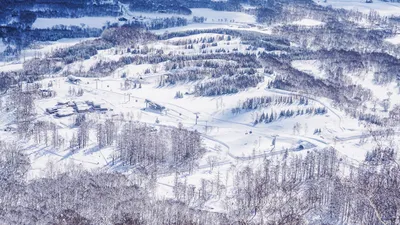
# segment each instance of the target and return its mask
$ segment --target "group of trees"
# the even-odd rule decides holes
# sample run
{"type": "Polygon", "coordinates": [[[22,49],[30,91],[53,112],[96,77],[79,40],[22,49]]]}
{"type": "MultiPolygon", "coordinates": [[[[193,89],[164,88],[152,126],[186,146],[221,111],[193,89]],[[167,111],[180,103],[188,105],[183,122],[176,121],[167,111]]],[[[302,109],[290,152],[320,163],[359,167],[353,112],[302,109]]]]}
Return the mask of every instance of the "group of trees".
{"type": "Polygon", "coordinates": [[[182,17],[177,17],[173,16],[173,17],[162,18],[158,18],[140,21],[139,20],[135,20],[130,23],[129,26],[134,27],[140,27],[149,30],[155,30],[164,29],[172,27],[186,26],[188,24],[188,20],[186,18],[182,17]]]}
{"type": "MultiPolygon", "coordinates": [[[[192,170],[195,168],[198,159],[202,156],[205,151],[202,145],[202,140],[198,131],[189,131],[181,127],[167,127],[161,126],[157,128],[137,122],[130,121],[126,122],[116,121],[108,119],[104,122],[96,123],[83,114],[77,116],[72,136],[67,147],[73,152],[79,149],[83,149],[91,145],[97,145],[98,148],[111,147],[115,148],[110,162],[110,166],[129,166],[133,168],[139,168],[145,171],[151,172],[167,170],[187,169],[192,170]],[[97,138],[89,138],[94,136],[97,138]]],[[[56,148],[65,147],[66,141],[58,135],[58,129],[54,124],[46,122],[38,121],[33,126],[34,141],[39,144],[43,144],[56,148]]]]}
{"type": "Polygon", "coordinates": [[[272,110],[270,114],[264,112],[261,114],[256,116],[255,120],[254,120],[253,124],[256,125],[260,123],[270,123],[280,119],[303,115],[322,115],[327,113],[327,111],[325,107],[316,107],[318,108],[310,107],[305,108],[307,109],[289,110],[291,109],[284,110],[280,110],[279,114],[273,111],[272,110]]]}
{"type": "Polygon", "coordinates": [[[166,168],[186,168],[193,170],[195,167],[197,159],[201,157],[205,150],[202,146],[202,143],[200,135],[197,131],[191,131],[184,129],[181,127],[176,128],[172,127],[161,127],[157,129],[144,124],[129,122],[122,126],[121,132],[116,138],[117,153],[117,158],[122,161],[122,165],[127,165],[145,168],[151,171],[166,168]]]}
{"type": "Polygon", "coordinates": [[[232,191],[228,192],[220,175],[210,180],[202,180],[199,187],[191,186],[177,177],[174,183],[174,200],[156,200],[149,194],[155,190],[156,180],[137,172],[130,177],[117,173],[83,172],[75,165],[71,164],[68,173],[54,174],[46,178],[40,178],[27,182],[26,177],[29,166],[29,160],[16,145],[0,143],[0,163],[2,178],[0,182],[0,201],[1,209],[0,220],[9,224],[51,223],[62,224],[188,224],[258,224],[262,223],[291,224],[319,223],[372,224],[398,224],[398,210],[400,206],[399,187],[400,168],[396,162],[396,154],[393,149],[382,146],[376,148],[366,156],[366,162],[356,166],[331,148],[313,151],[307,153],[265,158],[262,164],[256,168],[248,167],[235,170],[232,191]],[[225,213],[214,213],[191,208],[218,196],[223,200],[225,213]]]}
{"type": "Polygon", "coordinates": [[[0,60],[9,60],[24,57],[21,53],[23,49],[28,47],[34,43],[40,41],[56,41],[63,38],[79,38],[98,37],[102,34],[102,29],[94,28],[83,28],[79,26],[56,26],[52,28],[40,29],[19,30],[11,27],[7,27],[0,29],[0,38],[2,38],[2,42],[7,46],[6,50],[0,53],[0,60]]]}
{"type": "Polygon", "coordinates": [[[255,169],[248,167],[238,172],[235,177],[230,216],[238,218],[244,223],[254,224],[265,223],[290,224],[304,224],[308,223],[327,224],[337,223],[350,224],[398,224],[398,210],[400,199],[395,197],[398,190],[398,174],[400,169],[394,160],[393,150],[384,148],[376,149],[367,157],[368,161],[359,167],[355,167],[333,149],[328,149],[308,152],[305,156],[294,156],[289,159],[266,159],[261,168],[255,169]]]}
{"type": "Polygon", "coordinates": [[[129,6],[130,10],[135,11],[152,12],[171,13],[175,13],[180,14],[189,15],[192,13],[190,9],[184,6],[180,1],[174,0],[163,1],[161,0],[144,0],[136,1],[128,0],[124,0],[124,2],[129,3],[130,3],[129,6]]]}
{"type": "Polygon", "coordinates": [[[271,105],[307,105],[309,104],[309,99],[305,97],[295,95],[297,96],[267,96],[257,97],[247,98],[246,100],[241,103],[239,103],[237,107],[232,109],[233,114],[238,113],[242,110],[252,110],[267,107],[271,105]]]}
{"type": "Polygon", "coordinates": [[[120,9],[118,5],[118,1],[113,0],[111,1],[87,0],[78,0],[74,1],[70,0],[31,0],[23,1],[3,0],[0,2],[4,11],[3,18],[14,16],[16,12],[20,11],[27,11],[32,14],[36,17],[72,17],[95,16],[117,16],[121,14],[120,9]]]}
{"type": "MultiPolygon", "coordinates": [[[[254,54],[231,53],[223,54],[209,54],[187,55],[181,55],[165,54],[161,51],[153,51],[153,54],[145,54],[151,51],[147,48],[141,47],[143,48],[129,48],[130,53],[134,56],[123,56],[117,61],[112,61],[108,60],[106,61],[100,60],[95,64],[83,75],[88,76],[104,76],[109,74],[119,68],[131,64],[139,65],[146,64],[158,64],[166,62],[164,68],[167,71],[193,67],[202,67],[202,70],[207,70],[209,69],[203,67],[217,67],[211,75],[214,77],[218,77],[226,74],[233,75],[237,73],[235,71],[244,69],[244,73],[253,74],[255,73],[255,68],[260,68],[261,66],[254,54]],[[235,64],[233,68],[228,69],[227,66],[233,63],[221,62],[222,61],[234,61],[235,64]],[[218,63],[211,63],[211,61],[221,61],[218,63]]],[[[180,77],[179,73],[176,77],[180,77]]],[[[170,71],[174,73],[177,71],[170,71]]],[[[184,78],[178,78],[182,80],[184,78]]]]}
{"type": "Polygon", "coordinates": [[[54,174],[51,165],[47,166],[48,177],[36,179],[27,182],[27,173],[30,166],[28,157],[22,153],[21,149],[15,144],[0,143],[0,173],[2,178],[0,182],[1,191],[0,196],[0,222],[12,225],[31,224],[71,224],[78,225],[112,224],[116,225],[129,224],[209,224],[215,223],[226,224],[228,220],[226,215],[191,209],[187,204],[178,201],[168,200],[158,200],[150,196],[151,192],[155,190],[155,182],[139,175],[126,176],[117,173],[86,172],[79,169],[78,165],[70,164],[67,173],[59,174],[54,174]]]}
{"type": "Polygon", "coordinates": [[[237,93],[239,90],[243,90],[251,87],[256,87],[259,83],[264,81],[264,76],[256,74],[257,75],[240,74],[235,76],[223,76],[219,78],[215,79],[211,81],[203,82],[195,85],[194,94],[201,96],[212,96],[237,93]]]}

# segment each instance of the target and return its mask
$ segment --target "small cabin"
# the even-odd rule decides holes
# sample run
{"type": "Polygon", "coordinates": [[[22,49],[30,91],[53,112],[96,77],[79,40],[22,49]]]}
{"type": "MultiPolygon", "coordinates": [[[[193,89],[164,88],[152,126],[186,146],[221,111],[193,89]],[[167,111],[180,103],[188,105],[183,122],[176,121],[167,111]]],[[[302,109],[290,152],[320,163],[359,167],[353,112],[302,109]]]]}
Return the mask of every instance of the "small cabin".
{"type": "Polygon", "coordinates": [[[74,77],[76,76],[69,75],[67,78],[70,83],[77,84],[81,82],[81,79],[74,77]]]}
{"type": "Polygon", "coordinates": [[[91,110],[91,106],[90,106],[84,102],[73,102],[75,103],[74,107],[77,113],[82,113],[89,112],[91,110]]]}
{"type": "Polygon", "coordinates": [[[50,98],[55,96],[55,92],[49,89],[39,89],[38,94],[39,92],[40,97],[45,98],[50,98]]]}
{"type": "Polygon", "coordinates": [[[151,101],[151,100],[146,99],[145,101],[146,105],[146,109],[147,108],[158,111],[163,112],[161,111],[165,110],[165,107],[161,105],[151,101]]]}
{"type": "Polygon", "coordinates": [[[75,113],[73,109],[71,108],[66,108],[62,109],[59,109],[56,114],[56,117],[60,117],[58,118],[70,116],[74,114],[75,113]]]}
{"type": "Polygon", "coordinates": [[[108,108],[103,105],[105,104],[101,103],[93,103],[92,106],[94,110],[99,111],[108,111],[108,108]]]}
{"type": "Polygon", "coordinates": [[[49,114],[53,114],[58,112],[58,108],[54,107],[52,108],[46,108],[46,112],[49,114]]]}

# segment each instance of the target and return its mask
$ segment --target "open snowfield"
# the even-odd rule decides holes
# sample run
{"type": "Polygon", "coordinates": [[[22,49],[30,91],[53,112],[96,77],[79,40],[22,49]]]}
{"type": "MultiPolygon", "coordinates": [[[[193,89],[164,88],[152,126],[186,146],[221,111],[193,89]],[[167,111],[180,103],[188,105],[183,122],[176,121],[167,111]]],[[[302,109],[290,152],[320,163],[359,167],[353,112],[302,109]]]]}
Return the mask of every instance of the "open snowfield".
{"type": "Polygon", "coordinates": [[[386,39],[386,41],[392,44],[396,45],[400,45],[400,35],[396,35],[396,36],[386,39]]]}
{"type": "Polygon", "coordinates": [[[113,23],[118,22],[118,18],[110,17],[82,17],[80,18],[37,18],[37,19],[32,26],[34,28],[40,29],[51,28],[57,25],[86,27],[97,28],[101,28],[107,24],[107,22],[113,23]]]}
{"type": "MultiPolygon", "coordinates": [[[[186,15],[163,13],[147,13],[143,12],[127,11],[124,16],[130,21],[135,17],[137,19],[151,19],[158,18],[179,17],[183,17],[191,21],[194,16],[206,18],[205,24],[230,24],[234,23],[243,24],[252,24],[256,22],[255,16],[244,13],[238,12],[215,11],[215,10],[204,8],[192,8],[192,15],[186,15]]],[[[57,25],[86,27],[97,28],[101,28],[107,25],[107,23],[122,23],[118,21],[118,17],[82,17],[80,18],[38,18],[34,23],[32,27],[40,29],[51,28],[57,25]]]]}
{"type": "Polygon", "coordinates": [[[21,70],[23,68],[23,64],[21,63],[16,63],[12,64],[8,63],[0,63],[0,72],[5,72],[21,70]]]}
{"type": "Polygon", "coordinates": [[[255,16],[244,13],[236,12],[218,11],[206,8],[191,8],[192,14],[190,15],[185,15],[165,13],[151,13],[137,12],[133,11],[129,12],[129,16],[133,16],[137,18],[158,18],[179,17],[183,17],[190,20],[195,16],[200,17],[204,17],[207,19],[204,23],[255,23],[256,21],[255,16]]]}
{"type": "Polygon", "coordinates": [[[295,21],[291,24],[303,26],[320,26],[326,24],[322,22],[317,20],[309,19],[301,19],[303,20],[295,21]]]}
{"type": "Polygon", "coordinates": [[[372,3],[367,3],[363,0],[327,0],[326,2],[319,0],[315,0],[315,2],[323,6],[331,6],[334,8],[342,8],[348,10],[353,10],[365,13],[369,13],[371,10],[377,12],[383,16],[399,16],[400,14],[400,3],[394,3],[381,1],[377,0],[372,3]]]}

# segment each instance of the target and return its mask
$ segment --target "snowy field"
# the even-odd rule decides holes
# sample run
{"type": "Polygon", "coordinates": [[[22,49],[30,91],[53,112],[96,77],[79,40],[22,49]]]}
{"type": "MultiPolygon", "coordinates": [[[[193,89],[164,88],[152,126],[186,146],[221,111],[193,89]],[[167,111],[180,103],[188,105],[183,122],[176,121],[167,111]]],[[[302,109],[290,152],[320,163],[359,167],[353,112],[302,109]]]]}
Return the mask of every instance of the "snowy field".
{"type": "Polygon", "coordinates": [[[113,23],[118,22],[118,18],[110,17],[83,17],[79,18],[37,18],[33,25],[31,26],[34,28],[40,29],[51,28],[57,25],[72,26],[86,27],[97,28],[101,28],[107,24],[107,22],[113,23]]]}
{"type": "Polygon", "coordinates": [[[400,14],[400,3],[393,3],[381,1],[377,0],[372,3],[367,3],[363,0],[326,0],[328,1],[315,0],[315,2],[323,6],[331,6],[334,8],[342,8],[348,10],[352,10],[361,12],[365,13],[369,13],[371,10],[375,11],[384,16],[399,16],[400,14]]]}
{"type": "Polygon", "coordinates": [[[386,39],[386,41],[392,44],[396,45],[400,45],[400,34],[398,35],[397,35],[393,37],[386,39]]]}
{"type": "MultiPolygon", "coordinates": [[[[207,20],[203,23],[208,24],[230,24],[234,23],[245,24],[252,24],[256,22],[255,16],[244,13],[239,12],[235,12],[217,11],[211,9],[205,8],[192,8],[192,15],[186,15],[163,13],[147,13],[143,12],[125,11],[124,17],[130,21],[134,19],[151,19],[158,18],[179,17],[183,17],[191,21],[194,16],[207,18],[207,20]]],[[[101,28],[107,25],[107,23],[122,23],[118,21],[118,17],[82,17],[80,18],[37,18],[32,27],[40,29],[49,28],[57,25],[72,26],[86,27],[97,28],[101,28]]]]}
{"type": "Polygon", "coordinates": [[[5,72],[21,70],[23,69],[23,64],[21,63],[0,63],[0,72],[5,72]]]}
{"type": "Polygon", "coordinates": [[[312,27],[313,26],[321,26],[325,24],[326,23],[317,20],[309,19],[301,19],[303,20],[295,21],[292,23],[293,25],[308,26],[312,27]]]}

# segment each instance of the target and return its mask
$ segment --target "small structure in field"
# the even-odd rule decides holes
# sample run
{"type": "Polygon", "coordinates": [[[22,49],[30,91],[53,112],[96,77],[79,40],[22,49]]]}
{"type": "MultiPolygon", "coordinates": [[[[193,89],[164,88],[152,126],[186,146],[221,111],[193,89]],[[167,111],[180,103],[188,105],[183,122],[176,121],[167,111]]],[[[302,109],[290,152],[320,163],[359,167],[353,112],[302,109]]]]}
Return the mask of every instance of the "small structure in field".
{"type": "Polygon", "coordinates": [[[74,76],[70,75],[67,77],[67,78],[70,83],[77,84],[81,82],[81,79],[78,78],[74,76]]]}
{"type": "Polygon", "coordinates": [[[59,108],[55,107],[51,108],[46,108],[46,112],[49,114],[52,114],[57,113],[59,108]]]}
{"type": "Polygon", "coordinates": [[[57,117],[62,118],[60,117],[65,117],[73,115],[75,112],[73,108],[67,107],[69,108],[65,108],[59,109],[58,110],[56,114],[57,117]]]}
{"type": "Polygon", "coordinates": [[[163,112],[161,111],[165,110],[165,107],[150,100],[146,99],[145,101],[146,105],[146,109],[147,108],[158,111],[163,112]]]}
{"type": "Polygon", "coordinates": [[[38,93],[41,98],[50,98],[55,96],[56,94],[56,92],[50,89],[44,89],[42,88],[38,90],[38,93]]]}
{"type": "Polygon", "coordinates": [[[74,108],[75,109],[77,113],[85,113],[90,111],[91,109],[91,107],[87,104],[83,102],[73,102],[75,103],[74,108]]]}

